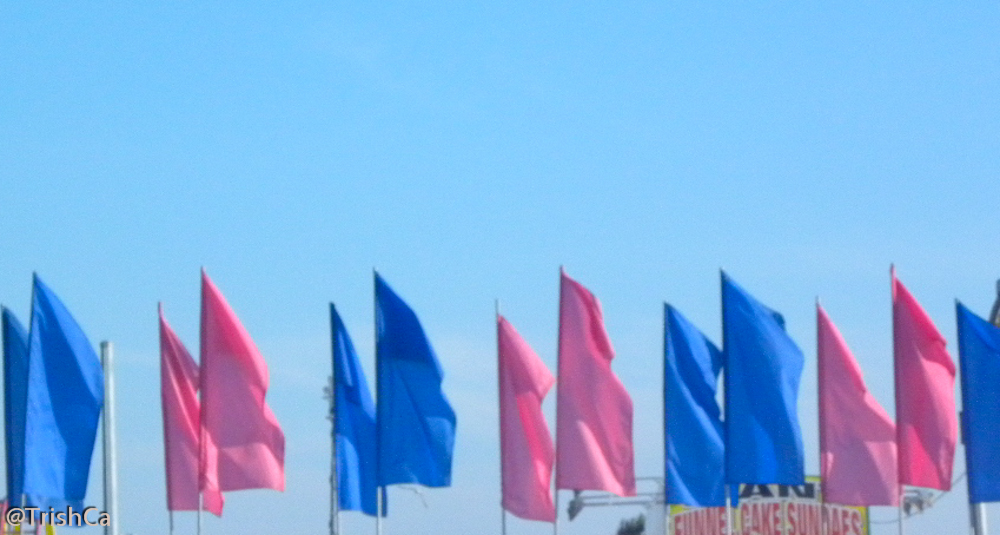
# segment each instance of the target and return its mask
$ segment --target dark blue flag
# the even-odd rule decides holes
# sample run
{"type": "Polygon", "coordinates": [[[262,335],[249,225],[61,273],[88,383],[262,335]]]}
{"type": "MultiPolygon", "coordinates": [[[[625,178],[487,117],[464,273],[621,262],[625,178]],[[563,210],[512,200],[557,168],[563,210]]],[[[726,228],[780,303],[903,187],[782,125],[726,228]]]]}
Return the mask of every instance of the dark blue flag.
{"type": "Polygon", "coordinates": [[[430,487],[445,487],[450,485],[456,420],[455,415],[441,388],[443,372],[416,316],[376,272],[375,287],[377,333],[376,362],[377,368],[378,484],[417,483],[430,487]]]}
{"type": "Polygon", "coordinates": [[[976,503],[1000,501],[1000,443],[997,439],[1000,434],[1000,329],[977,316],[960,303],[956,303],[962,395],[962,421],[968,478],[968,488],[970,503],[976,503]]]}
{"type": "Polygon", "coordinates": [[[667,503],[702,507],[725,506],[725,455],[724,432],[720,409],[716,397],[718,381],[722,365],[722,354],[701,332],[670,305],[665,305],[665,390],[667,503]]]}
{"type": "MultiPolygon", "coordinates": [[[[375,406],[351,339],[332,302],[330,308],[333,358],[334,394],[334,422],[336,433],[337,486],[339,509],[360,511],[373,516],[377,514],[376,449],[376,415],[375,406]]],[[[383,500],[383,514],[386,508],[383,500]]]]}
{"type": "Polygon", "coordinates": [[[103,371],[97,356],[85,334],[58,298],[36,275],[34,281],[31,323],[29,338],[29,367],[25,440],[24,492],[40,501],[38,505],[62,509],[68,506],[82,508],[86,492],[90,466],[104,394],[103,371]]]}
{"type": "Polygon", "coordinates": [[[4,381],[6,466],[8,505],[15,507],[22,506],[24,471],[25,418],[26,414],[28,369],[28,346],[27,335],[23,327],[10,310],[4,307],[2,311],[2,329],[4,364],[4,381]]]}
{"type": "Polygon", "coordinates": [[[804,485],[804,453],[797,411],[797,399],[804,360],[802,352],[786,333],[782,316],[761,304],[722,272],[722,293],[725,379],[726,477],[729,483],[804,485]]]}

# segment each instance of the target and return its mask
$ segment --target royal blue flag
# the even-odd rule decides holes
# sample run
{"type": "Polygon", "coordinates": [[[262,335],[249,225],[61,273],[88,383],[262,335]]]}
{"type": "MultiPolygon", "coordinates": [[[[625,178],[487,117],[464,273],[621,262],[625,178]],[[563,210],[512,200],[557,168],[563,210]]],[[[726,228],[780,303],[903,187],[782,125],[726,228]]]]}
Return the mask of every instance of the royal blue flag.
{"type": "MultiPolygon", "coordinates": [[[[376,448],[376,411],[368,385],[350,337],[332,302],[330,306],[333,360],[334,394],[334,418],[336,434],[336,455],[338,486],[338,501],[340,510],[360,511],[373,516],[377,515],[376,448]]],[[[383,514],[386,504],[383,500],[383,514]]]]}
{"type": "Polygon", "coordinates": [[[27,398],[28,362],[28,346],[27,335],[23,327],[11,311],[4,307],[2,311],[2,329],[4,364],[4,411],[6,455],[6,468],[8,505],[14,507],[22,506],[24,471],[24,456],[25,422],[27,398]]]}
{"type": "Polygon", "coordinates": [[[376,361],[377,371],[378,482],[380,486],[401,483],[416,483],[431,487],[445,487],[450,486],[456,417],[441,388],[443,374],[437,358],[415,314],[376,273],[375,290],[377,333],[376,361]]]}
{"type": "Polygon", "coordinates": [[[997,439],[1000,434],[1000,329],[977,316],[960,303],[956,303],[962,395],[962,422],[968,478],[968,490],[970,503],[976,503],[1000,501],[1000,443],[997,439]]]}
{"type": "Polygon", "coordinates": [[[702,507],[725,506],[725,455],[724,432],[720,408],[716,399],[718,380],[722,365],[722,355],[715,345],[670,305],[665,305],[665,390],[667,503],[702,507]]]}
{"type": "Polygon", "coordinates": [[[782,316],[759,302],[722,272],[722,290],[725,384],[726,476],[728,483],[804,485],[804,453],[797,411],[797,400],[804,359],[802,352],[786,333],[782,316]]]}
{"type": "Polygon", "coordinates": [[[40,501],[38,505],[63,509],[68,506],[81,510],[86,492],[91,460],[104,397],[103,372],[100,362],[85,334],[58,298],[36,275],[34,279],[32,311],[29,339],[29,363],[24,462],[24,492],[40,501]]]}

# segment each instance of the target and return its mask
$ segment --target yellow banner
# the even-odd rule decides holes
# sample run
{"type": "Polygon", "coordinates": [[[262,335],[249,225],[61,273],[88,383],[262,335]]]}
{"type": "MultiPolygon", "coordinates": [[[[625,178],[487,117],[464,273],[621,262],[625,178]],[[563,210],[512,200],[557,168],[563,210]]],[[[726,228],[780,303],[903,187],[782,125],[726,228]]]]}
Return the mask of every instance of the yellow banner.
{"type": "MultiPolygon", "coordinates": [[[[739,505],[732,509],[733,535],[869,535],[868,508],[823,503],[818,477],[809,476],[804,485],[741,485],[739,505]]],[[[670,508],[670,535],[726,535],[726,508],[696,508],[672,504],[670,508]]]]}

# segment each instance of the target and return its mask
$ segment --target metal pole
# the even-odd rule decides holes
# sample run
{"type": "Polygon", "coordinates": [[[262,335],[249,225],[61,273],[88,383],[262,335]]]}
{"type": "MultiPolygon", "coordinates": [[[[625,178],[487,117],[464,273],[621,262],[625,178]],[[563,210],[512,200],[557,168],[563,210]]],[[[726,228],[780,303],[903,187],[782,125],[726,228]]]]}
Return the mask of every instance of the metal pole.
{"type": "Polygon", "coordinates": [[[332,373],[330,387],[329,415],[331,423],[331,462],[330,483],[331,487],[330,500],[330,535],[336,535],[340,534],[339,523],[339,474],[337,468],[337,427],[336,404],[337,382],[337,355],[338,333],[334,331],[336,324],[334,320],[335,306],[331,302],[330,307],[330,316],[332,351],[332,373]]]}
{"type": "Polygon", "coordinates": [[[504,415],[503,390],[504,370],[502,353],[500,345],[500,309],[499,300],[495,299],[495,320],[497,332],[498,393],[499,402],[498,407],[499,414],[498,423],[498,433],[500,440],[500,478],[501,498],[500,502],[501,522],[501,534],[506,535],[506,511],[504,505],[505,492],[504,477],[503,432],[504,415]]]}
{"type": "Polygon", "coordinates": [[[904,535],[903,512],[905,501],[904,490],[902,485],[900,485],[899,494],[900,497],[898,511],[898,531],[899,535],[904,535]]]}
{"type": "Polygon", "coordinates": [[[732,535],[732,522],[731,501],[730,494],[731,486],[728,484],[725,485],[726,491],[725,501],[726,517],[726,535],[732,535]]]}
{"type": "MultiPolygon", "coordinates": [[[[988,531],[987,517],[985,504],[979,503],[977,504],[970,504],[974,525],[973,525],[975,535],[987,535],[988,531]]],[[[990,322],[994,325],[1000,327],[1000,280],[998,280],[996,288],[997,295],[990,313],[990,322]]]]}
{"type": "Polygon", "coordinates": [[[559,459],[559,399],[561,396],[561,388],[558,377],[560,370],[561,350],[562,314],[563,294],[562,290],[564,273],[563,266],[560,266],[559,289],[559,305],[557,335],[557,380],[556,384],[557,402],[555,424],[556,422],[555,461],[554,476],[555,474],[554,496],[555,520],[553,524],[553,531],[554,535],[559,535],[559,468],[560,464],[559,459]]]}
{"type": "Polygon", "coordinates": [[[115,410],[115,388],[113,358],[113,344],[108,341],[102,341],[100,345],[102,365],[104,373],[104,423],[103,427],[104,481],[104,507],[110,518],[109,525],[104,528],[105,535],[118,535],[119,531],[118,497],[117,486],[117,464],[115,410]]]}
{"type": "Polygon", "coordinates": [[[376,530],[376,535],[382,535],[382,521],[383,501],[383,497],[384,487],[378,487],[377,502],[376,530]]]}
{"type": "MultiPolygon", "coordinates": [[[[377,425],[381,417],[382,411],[381,386],[379,366],[379,353],[378,312],[377,280],[378,274],[373,266],[373,291],[374,339],[375,367],[376,403],[376,419],[377,425]]],[[[385,491],[385,487],[381,486],[377,486],[377,504],[376,527],[376,535],[382,535],[383,498],[385,491]]],[[[379,435],[381,433],[376,432],[376,479],[378,483],[381,476],[381,468],[379,464],[381,461],[381,451],[379,435]]]]}
{"type": "MultiPolygon", "coordinates": [[[[897,422],[899,417],[901,404],[900,398],[899,369],[899,363],[896,358],[896,348],[898,344],[898,338],[895,315],[896,315],[895,305],[896,301],[896,280],[894,264],[890,265],[890,283],[891,307],[893,319],[893,347],[894,379],[894,393],[895,411],[897,422]]],[[[903,511],[905,500],[903,484],[899,483],[898,531],[899,535],[903,535],[904,531],[903,520],[903,511]]],[[[900,428],[897,424],[896,433],[896,440],[897,444],[901,444],[900,435],[900,428]]],[[[897,455],[897,474],[903,474],[899,463],[902,455],[897,455]]]]}

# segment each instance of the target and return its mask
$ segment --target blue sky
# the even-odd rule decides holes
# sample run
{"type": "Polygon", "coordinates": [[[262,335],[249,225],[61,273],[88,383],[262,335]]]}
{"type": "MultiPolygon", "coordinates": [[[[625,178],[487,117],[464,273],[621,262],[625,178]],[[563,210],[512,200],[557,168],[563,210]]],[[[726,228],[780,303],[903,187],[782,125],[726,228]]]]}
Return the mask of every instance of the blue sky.
{"type": "MultiPolygon", "coordinates": [[[[26,320],[32,270],[58,292],[93,340],[113,339],[118,353],[122,520],[126,533],[166,534],[158,380],[157,301],[189,348],[197,348],[198,270],[204,265],[256,340],[271,367],[270,401],[288,439],[288,491],[230,493],[224,519],[206,519],[206,534],[245,534],[248,526],[319,533],[326,525],[329,440],[321,391],[330,366],[327,303],[334,300],[371,370],[373,266],[416,308],[442,361],[459,422],[453,489],[426,491],[427,508],[410,492],[394,489],[387,533],[467,534],[499,532],[493,300],[554,369],[559,265],[602,299],[619,375],[635,400],[638,475],[657,475],[663,470],[660,417],[662,302],[668,300],[715,339],[719,339],[719,267],[784,316],[807,357],[800,406],[810,470],[817,471],[814,299],[818,296],[853,348],[877,398],[893,411],[888,264],[924,305],[954,347],[954,298],[986,315],[997,277],[1000,128],[1000,49],[996,41],[1000,7],[994,2],[782,3],[563,3],[495,2],[455,5],[248,2],[238,6],[218,2],[45,4],[29,1],[0,5],[0,300],[26,320]]],[[[967,522],[964,484],[907,527],[910,534],[943,533],[967,522]]],[[[619,520],[640,510],[589,510],[562,531],[565,535],[612,534],[619,520]]],[[[549,533],[548,526],[514,522],[519,534],[549,533]]],[[[348,514],[344,525],[368,530],[369,520],[348,514]]],[[[180,529],[194,528],[191,514],[176,517],[180,529]]],[[[90,497],[99,501],[99,478],[94,477],[90,497]]],[[[892,510],[876,510],[874,518],[893,518],[892,510]]]]}

